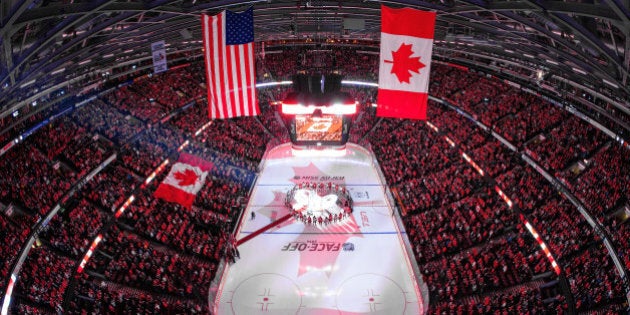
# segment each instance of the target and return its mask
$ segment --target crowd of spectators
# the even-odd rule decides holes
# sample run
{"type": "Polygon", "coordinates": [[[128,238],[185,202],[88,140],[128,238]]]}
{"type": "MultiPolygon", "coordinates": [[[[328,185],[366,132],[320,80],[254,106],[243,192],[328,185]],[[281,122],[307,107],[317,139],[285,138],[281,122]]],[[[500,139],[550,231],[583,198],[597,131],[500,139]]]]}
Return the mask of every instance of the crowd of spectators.
{"type": "Polygon", "coordinates": [[[144,178],[148,176],[152,171],[156,169],[158,165],[176,151],[179,146],[185,141],[185,135],[180,132],[176,129],[169,126],[160,125],[156,125],[151,128],[144,131],[129,144],[123,147],[119,157],[125,166],[144,178]]]}
{"type": "Polygon", "coordinates": [[[275,81],[290,80],[293,75],[298,71],[302,71],[312,73],[330,73],[334,71],[343,75],[346,79],[351,80],[360,79],[375,82],[378,76],[378,54],[371,53],[352,48],[331,46],[325,49],[315,50],[309,47],[299,46],[283,50],[277,53],[272,53],[266,54],[262,62],[257,63],[257,71],[258,81],[275,80],[275,81]]]}
{"type": "MultiPolygon", "coordinates": [[[[630,264],[628,235],[630,236],[625,210],[628,206],[628,189],[630,185],[629,151],[614,142],[592,125],[541,99],[509,87],[502,88],[502,102],[494,102],[497,96],[494,89],[488,89],[497,81],[474,73],[440,65],[432,69],[436,79],[432,87],[436,87],[437,94],[479,119],[540,163],[542,167],[562,181],[584,204],[587,210],[604,228],[616,247],[617,254],[627,268],[630,264]],[[439,77],[458,78],[445,83],[439,77]],[[452,89],[453,86],[466,88],[452,89]]],[[[559,199],[555,190],[540,176],[522,167],[514,169],[514,157],[509,164],[506,156],[514,156],[495,140],[492,146],[484,145],[470,154],[474,160],[500,182],[510,177],[502,186],[510,190],[510,194],[523,211],[535,219],[535,225],[547,240],[560,259],[582,251],[589,245],[596,242],[593,230],[576,208],[566,200],[559,199]],[[486,161],[496,165],[509,165],[500,171],[501,175],[493,172],[487,166],[486,161]],[[504,154],[496,154],[492,147],[501,150],[504,154]]],[[[470,132],[453,130],[457,139],[470,132]]],[[[463,119],[458,123],[449,124],[459,128],[463,119]]],[[[612,295],[618,297],[622,291],[616,291],[612,295]]],[[[571,280],[580,275],[568,275],[571,280]]],[[[598,279],[613,279],[601,275],[598,279]]],[[[610,284],[602,282],[600,287],[610,284]]]]}
{"type": "Polygon", "coordinates": [[[623,284],[604,245],[600,241],[579,254],[577,254],[566,260],[564,267],[569,279],[570,289],[574,299],[577,311],[585,311],[591,309],[596,309],[602,306],[609,305],[623,304],[625,299],[623,284]]]}
{"type": "MultiPolygon", "coordinates": [[[[479,295],[497,290],[530,284],[535,276],[551,273],[551,266],[531,235],[527,233],[514,212],[499,197],[492,188],[489,181],[467,165],[456,149],[424,123],[407,121],[400,122],[384,119],[370,136],[369,140],[382,168],[406,215],[403,219],[421,271],[429,288],[431,305],[437,305],[430,312],[443,312],[442,307],[483,308],[483,303],[476,302],[479,295]]],[[[539,297],[525,294],[511,299],[532,298],[528,302],[529,311],[539,307],[547,309],[566,306],[565,303],[546,303],[543,307],[539,297]]]]}
{"type": "Polygon", "coordinates": [[[199,129],[210,121],[207,110],[207,103],[204,99],[203,101],[196,102],[190,107],[183,111],[182,111],[169,120],[169,124],[180,130],[183,133],[191,135],[195,133],[199,129]]]}
{"type": "Polygon", "coordinates": [[[52,124],[46,126],[33,137],[33,144],[51,161],[58,161],[63,163],[71,169],[77,178],[81,178],[97,166],[112,153],[112,148],[107,141],[99,141],[99,136],[90,134],[82,127],[73,122],[70,117],[65,116],[58,119],[52,124]]]}
{"type": "Polygon", "coordinates": [[[103,100],[109,105],[113,106],[124,114],[129,115],[129,114],[147,123],[153,124],[159,121],[168,114],[167,108],[152,98],[147,97],[139,92],[129,84],[112,91],[104,96],[103,100]]]}
{"type": "Polygon", "coordinates": [[[566,303],[563,296],[559,295],[555,297],[553,302],[544,303],[541,297],[541,289],[534,287],[522,287],[517,289],[488,294],[481,298],[472,300],[455,300],[435,303],[431,305],[430,313],[435,314],[469,314],[473,315],[492,314],[544,314],[548,313],[561,314],[568,313],[566,303]]]}
{"type": "Polygon", "coordinates": [[[133,116],[124,114],[113,108],[100,99],[96,99],[72,112],[72,117],[75,122],[94,133],[104,136],[107,139],[120,146],[128,142],[133,137],[145,128],[145,124],[133,116]]]}
{"type": "Polygon", "coordinates": [[[526,146],[527,152],[530,156],[539,162],[547,170],[559,173],[565,170],[570,164],[590,157],[598,147],[599,148],[609,140],[604,133],[573,115],[565,118],[562,123],[548,132],[531,140],[526,146]]]}
{"type": "Polygon", "coordinates": [[[72,185],[72,175],[52,163],[45,155],[32,145],[25,144],[13,148],[0,159],[0,173],[3,179],[0,183],[0,201],[6,204],[14,203],[24,210],[42,218],[47,213],[72,185]]]}
{"type": "Polygon", "coordinates": [[[200,135],[204,145],[214,150],[231,156],[247,163],[246,169],[255,170],[258,166],[266,149],[267,142],[271,139],[271,135],[267,132],[258,119],[251,117],[241,117],[230,120],[216,120],[206,129],[200,135]]]}
{"type": "Polygon", "coordinates": [[[142,179],[136,175],[117,160],[112,163],[107,167],[96,175],[84,186],[82,190],[85,197],[95,204],[109,211],[114,212],[129,196],[133,190],[139,186],[142,179]]]}
{"type": "Polygon", "coordinates": [[[81,274],[77,280],[76,291],[81,293],[73,296],[68,305],[67,314],[122,314],[126,313],[135,314],[209,314],[208,302],[162,295],[142,290],[119,286],[102,280],[87,274],[81,274]]]}
{"type": "Polygon", "coordinates": [[[63,302],[63,298],[70,281],[72,271],[77,261],[56,252],[53,249],[46,246],[32,248],[23,265],[18,276],[19,281],[17,281],[13,294],[14,300],[11,306],[14,309],[23,304],[29,305],[34,309],[42,310],[39,313],[49,313],[62,311],[63,302]]]}
{"type": "MultiPolygon", "coordinates": [[[[433,81],[431,87],[437,90],[455,80],[456,89],[446,88],[440,91],[447,100],[466,111],[513,143],[518,148],[524,147],[532,152],[548,153],[542,160],[539,155],[534,155],[534,160],[545,161],[544,168],[555,162],[555,152],[541,149],[536,140],[558,140],[562,145],[557,154],[564,154],[563,147],[576,147],[582,153],[561,159],[551,170],[568,176],[570,186],[595,214],[600,214],[617,245],[620,258],[628,265],[628,257],[622,253],[629,247],[623,235],[629,235],[627,225],[620,218],[627,202],[628,173],[627,151],[617,145],[605,146],[607,139],[593,127],[566,113],[556,106],[509,87],[500,88],[500,96],[492,86],[497,85],[491,79],[437,66],[437,73],[452,76],[454,72],[464,74],[454,79],[433,81]],[[576,175],[566,167],[586,157],[591,157],[587,170],[576,175]],[[517,127],[526,118],[540,121],[517,127]],[[560,137],[571,139],[563,142],[560,137]],[[542,116],[551,118],[543,121],[542,116]]],[[[409,128],[413,123],[385,120],[380,121],[377,129],[370,134],[370,142],[391,187],[398,194],[401,207],[409,214],[405,220],[418,260],[421,264],[454,251],[471,246],[470,238],[462,238],[462,232],[477,223],[455,219],[461,216],[460,209],[448,208],[449,203],[468,195],[451,182],[452,175],[439,173],[449,168],[455,156],[446,152],[447,143],[431,143],[429,129],[409,128]],[[442,192],[439,186],[432,186],[433,192],[447,200],[432,201],[426,183],[432,183],[431,178],[441,178],[450,192],[442,192]],[[462,192],[459,196],[452,192],[462,192]]],[[[519,156],[508,149],[486,131],[456,112],[434,102],[430,102],[428,118],[464,152],[468,154],[507,194],[519,211],[525,215],[540,233],[561,266],[568,264],[576,257],[585,257],[601,241],[579,211],[548,182],[520,160],[519,156]]],[[[600,270],[593,267],[587,278],[575,268],[564,269],[563,274],[569,280],[574,297],[580,287],[577,283],[586,281],[595,292],[606,292],[596,296],[577,296],[580,311],[597,310],[602,307],[619,308],[623,306],[623,290],[620,285],[621,281],[605,249],[602,245],[597,253],[602,257],[593,259],[592,264],[600,263],[609,267],[600,270]]],[[[464,299],[455,299],[454,302],[446,302],[439,307],[480,307],[478,301],[466,304],[464,299]]],[[[515,223],[514,214],[508,214],[507,227],[515,223]]],[[[456,175],[462,180],[466,178],[466,174],[457,169],[456,175]]],[[[447,294],[443,297],[453,300],[453,294],[447,294]]],[[[465,187],[475,188],[474,184],[466,183],[465,187]]],[[[533,305],[537,303],[535,299],[526,303],[533,305]]],[[[450,266],[441,266],[445,270],[451,270],[450,266]]],[[[550,262],[543,260],[547,267],[550,262]]]]}
{"type": "MultiPolygon", "coordinates": [[[[63,296],[74,268],[96,235],[111,217],[114,210],[129,196],[146,174],[184,141],[184,137],[179,133],[166,127],[148,125],[136,117],[122,113],[100,100],[96,99],[73,111],[54,120],[4,155],[0,161],[0,170],[7,180],[2,181],[0,200],[6,213],[1,214],[2,236],[6,240],[2,248],[2,278],[6,279],[32,228],[56,203],[63,202],[59,212],[39,230],[34,248],[30,250],[26,260],[20,270],[18,285],[14,294],[16,298],[11,308],[22,313],[48,313],[61,311],[63,302],[63,296]],[[77,191],[75,198],[60,200],[73,184],[101,163],[105,157],[114,151],[118,151],[118,159],[89,181],[77,191]]],[[[162,303],[173,302],[173,307],[180,308],[178,302],[168,299],[162,303]]],[[[205,303],[197,303],[202,311],[205,303]]],[[[135,93],[127,90],[122,96],[135,93]]],[[[181,102],[171,106],[175,109],[181,102]]]]}
{"type": "Polygon", "coordinates": [[[508,210],[506,205],[492,191],[485,191],[469,196],[449,205],[441,206],[422,213],[407,216],[408,235],[417,255],[416,259],[420,263],[425,263],[439,257],[455,254],[465,248],[471,248],[506,233],[516,221],[514,214],[508,210]]]}
{"type": "MultiPolygon", "coordinates": [[[[4,287],[6,287],[6,281],[13,265],[18,257],[23,244],[25,243],[31,231],[31,227],[35,222],[31,221],[35,218],[28,215],[22,215],[23,218],[16,221],[17,216],[19,215],[9,216],[4,212],[0,214],[0,237],[3,241],[0,245],[0,279],[0,283],[4,287]]],[[[11,211],[15,213],[15,209],[11,211]]]]}
{"type": "Polygon", "coordinates": [[[22,107],[10,114],[0,118],[0,148],[8,142],[14,139],[23,132],[47,118],[61,109],[67,107],[75,99],[71,98],[64,101],[53,104],[43,109],[37,106],[37,101],[22,107]]]}
{"type": "MultiPolygon", "coordinates": [[[[194,86],[199,87],[199,82],[192,79],[192,73],[188,69],[184,67],[142,78],[134,81],[129,89],[143,96],[150,101],[154,101],[164,108],[165,112],[169,113],[173,110],[181,107],[191,100],[201,96],[200,89],[195,89],[194,86]],[[186,94],[191,93],[191,95],[186,94]]],[[[155,104],[152,104],[151,108],[156,108],[155,104]]]]}
{"type": "Polygon", "coordinates": [[[464,296],[483,293],[514,286],[531,280],[534,275],[541,274],[550,270],[550,265],[541,251],[529,236],[530,240],[526,240],[528,234],[511,235],[491,241],[481,246],[473,248],[454,256],[448,257],[443,256],[436,260],[421,266],[421,271],[428,285],[432,303],[447,301],[452,298],[459,298],[464,296]]]}
{"type": "Polygon", "coordinates": [[[218,264],[193,257],[154,243],[135,234],[113,225],[99,246],[97,253],[88,263],[87,272],[103,275],[106,281],[159,294],[166,294],[182,298],[184,297],[200,301],[207,301],[209,288],[218,264]]]}
{"type": "Polygon", "coordinates": [[[229,232],[230,225],[226,216],[198,207],[190,209],[185,209],[178,204],[165,202],[146,193],[141,193],[119,221],[133,228],[134,233],[144,236],[156,242],[190,255],[197,255],[202,258],[216,262],[220,261],[224,240],[224,235],[229,232]]]}
{"type": "Polygon", "coordinates": [[[48,244],[53,248],[76,260],[83,255],[98,232],[103,225],[108,214],[103,212],[93,205],[86,199],[80,199],[68,204],[69,209],[63,211],[52,219],[39,233],[40,240],[48,244]]]}
{"type": "Polygon", "coordinates": [[[258,97],[260,110],[259,118],[261,122],[277,140],[278,142],[283,143],[291,141],[281,113],[280,108],[281,101],[284,99],[291,87],[286,85],[284,86],[278,86],[259,89],[258,97]]]}
{"type": "Polygon", "coordinates": [[[573,180],[567,182],[571,190],[583,202],[590,212],[602,225],[614,242],[619,256],[626,267],[630,267],[630,237],[630,227],[627,219],[630,206],[630,196],[629,192],[630,180],[630,150],[620,147],[615,143],[611,143],[602,149],[589,160],[589,167],[573,180]]]}
{"type": "MultiPolygon", "coordinates": [[[[0,248],[1,275],[5,280],[34,224],[52,208],[76,181],[100,164],[113,151],[118,159],[85,184],[40,233],[20,272],[12,309],[23,314],[61,311],[66,294],[69,312],[207,313],[207,291],[219,261],[225,256],[226,238],[247,199],[259,163],[270,141],[288,142],[288,135],[274,101],[282,98],[285,88],[271,88],[261,96],[261,116],[215,121],[199,135],[192,134],[208,121],[206,104],[199,102],[167,119],[168,115],[204,95],[198,64],[140,79],[56,119],[0,158],[0,203],[21,209],[15,214],[0,213],[1,236],[6,240],[0,248]],[[191,143],[184,150],[212,162],[214,167],[190,211],[151,196],[154,185],[138,185],[165,159],[171,157],[186,139],[191,143]],[[123,201],[140,188],[135,201],[109,229],[83,274],[72,277],[77,261],[123,201]],[[72,280],[76,283],[71,294],[64,293],[72,280]]],[[[565,295],[571,295],[579,312],[612,312],[623,309],[624,288],[605,246],[575,206],[529,166],[486,131],[458,113],[433,101],[429,105],[428,120],[440,129],[437,133],[425,122],[376,118],[373,106],[374,88],[349,88],[361,105],[350,132],[352,142],[367,139],[404,214],[403,220],[430,293],[432,313],[486,313],[491,310],[512,313],[566,312],[565,295]],[[556,282],[550,263],[521,222],[529,219],[558,262],[571,290],[543,301],[541,283],[533,280],[542,275],[556,282]],[[515,205],[510,208],[496,195],[493,184],[500,186],[515,205]],[[464,151],[486,172],[482,176],[460,156],[464,151]]],[[[564,182],[605,229],[626,267],[630,269],[630,226],[622,218],[628,206],[629,169],[630,153],[593,127],[552,104],[491,77],[440,64],[432,66],[431,94],[461,108],[528,154],[564,182]],[[583,163],[578,171],[572,166],[583,163]]],[[[345,48],[323,53],[298,48],[267,55],[258,74],[264,79],[288,79],[299,67],[321,72],[330,64],[347,78],[375,81],[378,62],[376,55],[345,48]]],[[[0,126],[16,122],[5,118],[0,126]]]]}

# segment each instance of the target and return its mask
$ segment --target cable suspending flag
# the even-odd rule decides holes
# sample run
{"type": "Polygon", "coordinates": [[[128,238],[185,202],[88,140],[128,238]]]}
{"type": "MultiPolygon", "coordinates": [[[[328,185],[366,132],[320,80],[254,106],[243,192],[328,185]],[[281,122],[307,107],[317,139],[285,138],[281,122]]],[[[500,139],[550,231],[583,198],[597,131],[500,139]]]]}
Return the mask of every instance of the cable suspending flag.
{"type": "Polygon", "coordinates": [[[208,173],[212,169],[213,164],[196,156],[184,153],[181,153],[179,159],[172,167],[168,175],[156,190],[154,194],[155,197],[171,202],[176,202],[187,208],[191,208],[196,195],[203,186],[208,173]]]}
{"type": "Polygon", "coordinates": [[[377,101],[377,117],[388,117],[418,119],[426,120],[426,111],[428,99],[428,88],[436,13],[417,10],[409,8],[395,9],[381,5],[381,40],[379,74],[379,85],[377,101]]]}
{"type": "Polygon", "coordinates": [[[255,116],[260,112],[256,95],[255,80],[256,82],[255,70],[253,22],[253,7],[241,13],[237,13],[226,10],[214,16],[202,14],[202,32],[206,72],[206,83],[208,94],[209,117],[222,119],[243,116],[255,116]]]}

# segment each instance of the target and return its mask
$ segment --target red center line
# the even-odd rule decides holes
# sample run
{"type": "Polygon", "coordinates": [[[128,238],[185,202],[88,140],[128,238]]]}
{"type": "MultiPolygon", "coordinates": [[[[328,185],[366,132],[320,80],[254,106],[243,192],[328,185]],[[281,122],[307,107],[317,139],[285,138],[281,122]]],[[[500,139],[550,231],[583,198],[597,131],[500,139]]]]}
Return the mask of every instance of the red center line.
{"type": "Polygon", "coordinates": [[[246,236],[238,240],[236,245],[239,246],[244,243],[255,237],[276,226],[284,222],[293,217],[290,213],[286,215],[253,232],[246,236]]]}

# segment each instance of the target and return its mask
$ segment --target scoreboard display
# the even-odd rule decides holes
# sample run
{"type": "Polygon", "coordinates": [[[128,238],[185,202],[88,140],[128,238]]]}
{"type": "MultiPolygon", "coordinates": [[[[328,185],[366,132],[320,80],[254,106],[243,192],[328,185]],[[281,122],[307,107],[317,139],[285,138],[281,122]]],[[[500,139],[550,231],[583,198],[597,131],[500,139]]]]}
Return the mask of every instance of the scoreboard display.
{"type": "Polygon", "coordinates": [[[296,141],[341,141],[342,137],[342,129],[343,121],[342,117],[335,115],[323,115],[320,117],[314,117],[311,115],[296,115],[295,119],[296,121],[296,141]]]}
{"type": "Polygon", "coordinates": [[[348,94],[337,91],[341,85],[341,76],[295,76],[293,82],[295,92],[289,93],[282,103],[281,108],[293,145],[308,146],[314,145],[318,146],[325,145],[331,146],[344,145],[348,139],[348,132],[352,118],[358,108],[355,100],[348,94]]]}

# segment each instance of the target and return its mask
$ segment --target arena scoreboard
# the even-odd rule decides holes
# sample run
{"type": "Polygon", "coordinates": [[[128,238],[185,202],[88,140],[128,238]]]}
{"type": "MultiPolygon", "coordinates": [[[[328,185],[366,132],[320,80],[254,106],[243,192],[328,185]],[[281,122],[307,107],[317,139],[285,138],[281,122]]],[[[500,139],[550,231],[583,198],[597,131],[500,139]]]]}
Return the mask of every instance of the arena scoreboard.
{"type": "Polygon", "coordinates": [[[348,132],[354,116],[357,111],[357,103],[351,95],[340,91],[341,83],[341,75],[295,75],[293,79],[293,91],[289,93],[281,103],[281,110],[293,144],[299,146],[344,146],[348,139],[348,132]]]}

